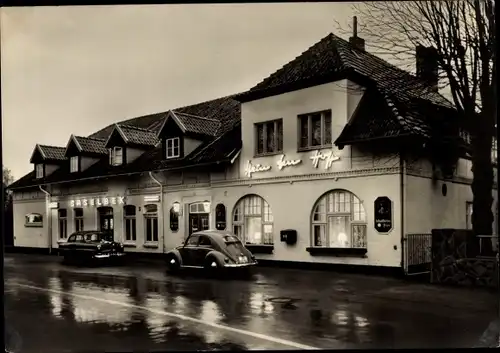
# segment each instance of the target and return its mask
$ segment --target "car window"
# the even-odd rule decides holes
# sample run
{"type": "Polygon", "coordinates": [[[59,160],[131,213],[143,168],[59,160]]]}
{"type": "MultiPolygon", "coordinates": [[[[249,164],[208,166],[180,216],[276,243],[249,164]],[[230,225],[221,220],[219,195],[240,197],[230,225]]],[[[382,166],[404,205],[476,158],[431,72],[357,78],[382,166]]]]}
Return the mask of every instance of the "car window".
{"type": "Polygon", "coordinates": [[[189,237],[186,243],[187,246],[197,246],[198,244],[199,236],[197,235],[193,235],[189,237]]]}
{"type": "Polygon", "coordinates": [[[225,242],[227,243],[240,242],[240,241],[237,237],[230,235],[223,237],[224,241],[225,242]]]}
{"type": "Polygon", "coordinates": [[[76,237],[77,236],[73,235],[69,237],[67,241],[68,242],[75,242],[76,238],[76,237]]]}
{"type": "Polygon", "coordinates": [[[92,242],[99,241],[99,235],[94,233],[89,233],[91,234],[86,234],[85,236],[85,240],[88,241],[92,242]]]}
{"type": "Polygon", "coordinates": [[[210,238],[204,235],[201,235],[199,238],[199,246],[209,247],[213,245],[212,244],[210,238]]]}
{"type": "Polygon", "coordinates": [[[82,242],[84,240],[83,235],[76,235],[75,238],[75,240],[73,241],[78,242],[82,242]]]}

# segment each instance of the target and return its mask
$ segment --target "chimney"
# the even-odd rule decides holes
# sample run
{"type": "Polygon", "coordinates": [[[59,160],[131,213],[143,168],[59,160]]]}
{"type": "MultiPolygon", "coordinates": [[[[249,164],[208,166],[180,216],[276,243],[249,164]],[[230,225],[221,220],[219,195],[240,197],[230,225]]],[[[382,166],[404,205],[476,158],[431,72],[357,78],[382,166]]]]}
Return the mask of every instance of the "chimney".
{"type": "Polygon", "coordinates": [[[426,83],[433,91],[438,92],[438,55],[437,50],[433,47],[426,47],[422,45],[418,45],[416,48],[416,71],[417,77],[426,83]]]}
{"type": "Polygon", "coordinates": [[[349,41],[351,45],[359,50],[364,51],[365,51],[365,40],[357,36],[357,18],[355,15],[353,18],[353,36],[349,38],[349,41]]]}

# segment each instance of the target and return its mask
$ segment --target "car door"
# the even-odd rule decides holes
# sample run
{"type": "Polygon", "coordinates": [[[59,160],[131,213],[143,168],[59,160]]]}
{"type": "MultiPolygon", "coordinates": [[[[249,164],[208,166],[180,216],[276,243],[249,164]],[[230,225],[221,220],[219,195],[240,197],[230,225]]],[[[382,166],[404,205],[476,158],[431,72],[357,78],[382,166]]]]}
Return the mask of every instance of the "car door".
{"type": "Polygon", "coordinates": [[[183,247],[179,249],[182,258],[182,262],[183,266],[196,266],[194,259],[195,257],[195,252],[198,246],[199,236],[200,235],[195,235],[193,234],[188,237],[183,247]]]}
{"type": "Polygon", "coordinates": [[[193,255],[193,260],[196,266],[204,266],[205,259],[207,254],[211,251],[213,250],[213,245],[210,237],[203,234],[199,236],[198,247],[193,251],[194,257],[193,255]]]}

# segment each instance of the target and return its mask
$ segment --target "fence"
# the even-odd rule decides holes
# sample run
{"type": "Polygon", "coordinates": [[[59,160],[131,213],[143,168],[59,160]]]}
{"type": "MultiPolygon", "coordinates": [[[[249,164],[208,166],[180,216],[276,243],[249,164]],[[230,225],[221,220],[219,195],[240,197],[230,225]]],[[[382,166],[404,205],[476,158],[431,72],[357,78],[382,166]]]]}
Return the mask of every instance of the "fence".
{"type": "Polygon", "coordinates": [[[430,234],[406,234],[403,238],[403,268],[405,275],[413,275],[426,274],[431,272],[431,266],[432,258],[431,253],[432,239],[432,235],[430,234]]]}

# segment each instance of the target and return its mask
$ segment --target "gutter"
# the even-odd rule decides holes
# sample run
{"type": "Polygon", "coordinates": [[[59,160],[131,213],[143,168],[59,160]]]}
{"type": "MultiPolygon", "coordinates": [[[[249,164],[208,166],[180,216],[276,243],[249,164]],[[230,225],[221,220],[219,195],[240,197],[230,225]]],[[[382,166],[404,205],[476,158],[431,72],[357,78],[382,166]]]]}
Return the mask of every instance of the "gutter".
{"type": "Polygon", "coordinates": [[[47,218],[47,229],[49,245],[49,254],[52,254],[52,214],[51,210],[49,206],[51,198],[51,194],[47,191],[43,189],[41,185],[39,185],[39,188],[45,195],[46,212],[47,218]]]}
{"type": "Polygon", "coordinates": [[[405,264],[405,255],[407,244],[405,244],[406,213],[406,209],[405,204],[407,187],[406,189],[407,181],[407,170],[406,159],[400,154],[400,198],[401,212],[400,216],[401,228],[401,266],[404,274],[406,270],[404,266],[405,264]]]}
{"type": "Polygon", "coordinates": [[[162,252],[165,253],[165,231],[164,233],[165,226],[165,222],[164,218],[165,212],[164,214],[163,195],[163,184],[157,179],[153,176],[152,171],[149,171],[149,176],[160,188],[160,206],[161,222],[162,222],[161,226],[162,246],[162,252]]]}

